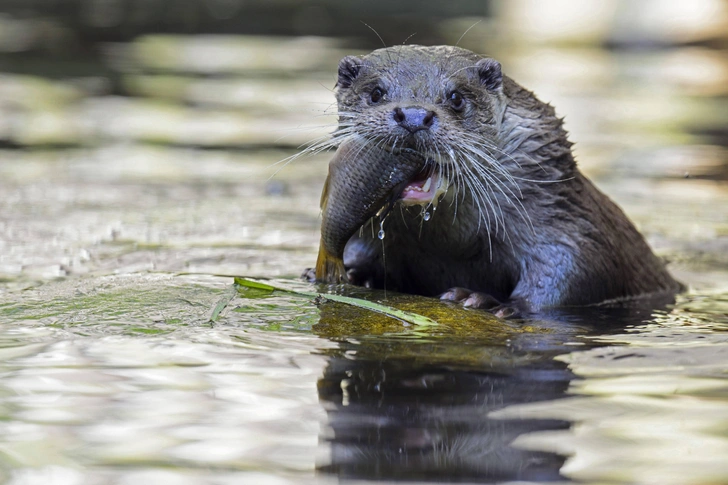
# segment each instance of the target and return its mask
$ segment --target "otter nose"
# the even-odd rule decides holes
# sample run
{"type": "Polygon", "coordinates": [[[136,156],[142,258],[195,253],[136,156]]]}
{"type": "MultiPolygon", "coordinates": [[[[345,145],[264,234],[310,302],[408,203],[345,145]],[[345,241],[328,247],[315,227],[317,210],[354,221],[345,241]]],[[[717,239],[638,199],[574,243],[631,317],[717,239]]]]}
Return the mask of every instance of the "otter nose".
{"type": "Polygon", "coordinates": [[[436,116],[434,112],[425,109],[421,107],[408,107],[402,108],[398,107],[393,110],[393,118],[396,123],[412,133],[422,130],[429,129],[434,123],[436,116]]]}

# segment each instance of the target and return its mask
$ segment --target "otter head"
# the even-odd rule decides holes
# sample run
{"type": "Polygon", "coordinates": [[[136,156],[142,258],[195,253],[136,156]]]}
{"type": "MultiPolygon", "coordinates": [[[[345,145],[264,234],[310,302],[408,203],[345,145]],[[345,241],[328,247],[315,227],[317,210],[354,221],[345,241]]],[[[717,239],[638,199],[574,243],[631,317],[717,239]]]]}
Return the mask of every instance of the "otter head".
{"type": "Polygon", "coordinates": [[[447,196],[454,202],[462,192],[460,203],[475,201],[473,214],[480,218],[486,204],[493,204],[484,181],[484,161],[495,160],[499,147],[498,136],[506,104],[500,63],[456,47],[402,46],[377,50],[363,57],[348,56],[341,60],[338,71],[337,90],[339,126],[333,136],[339,148],[329,167],[329,174],[322,199],[323,214],[321,251],[317,265],[317,278],[331,282],[341,280],[343,273],[341,257],[346,240],[373,215],[386,213],[393,204],[430,206],[447,196]]]}
{"type": "Polygon", "coordinates": [[[405,150],[415,151],[426,160],[426,168],[414,177],[411,184],[404,188],[400,198],[404,205],[435,203],[452,182],[468,185],[472,181],[464,179],[474,172],[463,167],[494,158],[493,152],[498,150],[498,136],[505,106],[500,62],[460,48],[445,46],[427,47],[412,45],[380,49],[362,57],[349,56],[341,60],[338,71],[337,94],[340,135],[355,136],[395,153],[405,150]]]}

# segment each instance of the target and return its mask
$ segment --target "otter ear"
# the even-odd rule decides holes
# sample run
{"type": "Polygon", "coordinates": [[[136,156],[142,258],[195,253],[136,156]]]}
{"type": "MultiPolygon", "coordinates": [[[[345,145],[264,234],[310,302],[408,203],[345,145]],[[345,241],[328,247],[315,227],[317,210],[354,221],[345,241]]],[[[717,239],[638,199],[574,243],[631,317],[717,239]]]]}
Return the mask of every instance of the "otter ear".
{"type": "Polygon", "coordinates": [[[493,91],[499,89],[502,85],[502,79],[501,64],[493,58],[484,58],[476,63],[476,68],[480,78],[481,83],[489,90],[493,91]]]}
{"type": "Polygon", "coordinates": [[[336,86],[340,88],[349,88],[358,75],[363,64],[363,60],[361,58],[354,56],[347,56],[340,61],[338,69],[338,80],[336,86]]]}

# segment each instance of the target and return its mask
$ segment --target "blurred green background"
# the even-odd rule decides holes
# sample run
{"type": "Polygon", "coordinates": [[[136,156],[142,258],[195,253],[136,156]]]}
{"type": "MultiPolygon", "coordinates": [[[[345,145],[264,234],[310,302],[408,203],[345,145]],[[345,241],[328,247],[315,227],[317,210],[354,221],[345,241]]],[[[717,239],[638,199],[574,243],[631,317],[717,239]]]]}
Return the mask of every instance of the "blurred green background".
{"type": "MultiPolygon", "coordinates": [[[[568,93],[593,97],[601,91],[618,98],[607,123],[639,123],[653,132],[676,126],[725,140],[726,136],[718,106],[707,107],[697,102],[684,108],[683,98],[724,98],[728,84],[725,50],[728,43],[726,4],[721,0],[698,0],[694,2],[650,1],[463,1],[459,2],[238,0],[1,0],[0,9],[0,87],[0,141],[7,146],[73,146],[120,140],[221,147],[293,145],[308,138],[300,133],[280,140],[277,131],[310,117],[310,103],[331,101],[323,86],[331,88],[337,59],[346,53],[402,43],[455,44],[502,58],[508,73],[549,100],[568,93]],[[678,106],[664,106],[679,97],[678,106]]],[[[558,103],[557,108],[567,116],[570,128],[581,131],[582,116],[572,114],[572,105],[558,103]]]]}

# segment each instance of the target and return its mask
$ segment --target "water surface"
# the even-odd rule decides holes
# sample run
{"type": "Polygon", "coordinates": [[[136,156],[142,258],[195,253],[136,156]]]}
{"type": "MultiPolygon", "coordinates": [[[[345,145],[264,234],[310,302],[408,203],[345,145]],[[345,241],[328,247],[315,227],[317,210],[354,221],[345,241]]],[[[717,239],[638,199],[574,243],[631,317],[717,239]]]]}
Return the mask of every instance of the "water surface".
{"type": "MultiPolygon", "coordinates": [[[[339,479],[393,481],[534,482],[720,484],[728,478],[728,192],[725,185],[727,153],[720,137],[728,111],[719,85],[668,75],[678,61],[726,64],[696,48],[636,53],[590,49],[530,49],[502,53],[506,70],[566,114],[581,167],[622,206],[690,290],[671,303],[549,313],[524,321],[502,322],[476,310],[442,327],[422,331],[385,317],[288,295],[237,291],[232,275],[267,277],[291,286],[302,269],[314,263],[319,237],[318,200],[330,153],[295,161],[270,178],[299,143],[326,134],[334,120],[328,115],[336,61],[346,50],[334,41],[307,40],[305,52],[315,52],[317,63],[289,63],[294,75],[267,61],[271,49],[289,49],[291,43],[162,36],[110,49],[118,73],[128,96],[107,93],[96,84],[5,74],[0,80],[4,122],[0,129],[6,147],[0,153],[0,479],[7,483],[212,483],[338,483],[339,479]],[[240,49],[261,53],[252,65],[240,49]]],[[[396,295],[348,290],[359,296],[405,305],[396,295]]]]}

